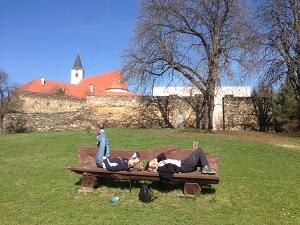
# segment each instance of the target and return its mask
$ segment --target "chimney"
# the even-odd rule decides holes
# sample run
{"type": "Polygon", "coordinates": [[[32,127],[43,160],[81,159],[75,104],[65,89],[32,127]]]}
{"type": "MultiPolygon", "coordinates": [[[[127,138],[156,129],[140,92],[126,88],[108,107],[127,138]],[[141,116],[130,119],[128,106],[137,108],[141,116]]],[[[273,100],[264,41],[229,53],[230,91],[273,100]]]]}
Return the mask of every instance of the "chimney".
{"type": "Polygon", "coordinates": [[[41,85],[44,86],[45,85],[45,81],[44,77],[41,77],[41,85]]]}
{"type": "Polygon", "coordinates": [[[95,92],[94,91],[94,87],[93,84],[90,84],[89,87],[91,93],[95,92]]]}

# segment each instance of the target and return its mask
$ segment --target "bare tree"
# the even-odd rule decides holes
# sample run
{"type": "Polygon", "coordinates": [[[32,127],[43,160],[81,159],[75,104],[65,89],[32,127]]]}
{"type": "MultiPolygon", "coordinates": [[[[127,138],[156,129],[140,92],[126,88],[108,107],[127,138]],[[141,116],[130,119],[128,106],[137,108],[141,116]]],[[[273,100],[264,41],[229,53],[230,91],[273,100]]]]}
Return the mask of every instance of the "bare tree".
{"type": "Polygon", "coordinates": [[[5,101],[5,99],[8,95],[9,91],[8,80],[8,74],[4,73],[6,72],[1,70],[0,73],[0,131],[2,132],[3,125],[3,121],[5,113],[6,113],[6,109],[7,101],[5,101]]]}
{"type": "MultiPolygon", "coordinates": [[[[124,61],[123,73],[126,80],[133,86],[140,90],[151,89],[155,82],[160,82],[165,85],[180,84],[190,85],[199,89],[203,95],[204,100],[201,107],[203,111],[204,118],[196,118],[197,124],[197,128],[201,128],[211,130],[213,126],[212,120],[213,116],[215,88],[220,84],[220,74],[231,74],[231,59],[238,59],[237,52],[243,31],[247,28],[240,6],[239,1],[234,0],[143,0],[139,4],[138,8],[139,12],[139,17],[134,30],[135,34],[129,47],[123,52],[122,57],[124,61]]],[[[201,112],[196,114],[200,116],[201,112]]]]}
{"type": "Polygon", "coordinates": [[[287,83],[291,86],[296,96],[298,103],[298,114],[299,126],[300,124],[300,49],[300,0],[268,0],[266,1],[262,1],[257,11],[257,20],[255,21],[259,26],[258,32],[259,42],[264,61],[267,65],[267,69],[264,75],[265,82],[272,86],[282,82],[287,83]]]}
{"type": "Polygon", "coordinates": [[[20,100],[19,102],[17,95],[12,91],[15,89],[16,85],[11,83],[9,80],[9,76],[4,70],[0,70],[0,132],[3,132],[3,121],[5,114],[6,114],[13,111],[20,106],[20,100]]]}

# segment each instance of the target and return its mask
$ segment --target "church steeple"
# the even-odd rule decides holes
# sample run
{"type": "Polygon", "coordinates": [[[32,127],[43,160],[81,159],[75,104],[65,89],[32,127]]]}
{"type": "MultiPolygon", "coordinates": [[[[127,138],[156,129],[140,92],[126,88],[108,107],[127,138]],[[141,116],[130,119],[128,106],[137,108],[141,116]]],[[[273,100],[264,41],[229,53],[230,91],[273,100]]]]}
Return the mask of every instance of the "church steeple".
{"type": "Polygon", "coordinates": [[[78,54],[73,67],[71,70],[71,84],[77,84],[84,78],[84,74],[85,72],[82,66],[81,60],[80,57],[79,51],[78,49],[78,54]]]}

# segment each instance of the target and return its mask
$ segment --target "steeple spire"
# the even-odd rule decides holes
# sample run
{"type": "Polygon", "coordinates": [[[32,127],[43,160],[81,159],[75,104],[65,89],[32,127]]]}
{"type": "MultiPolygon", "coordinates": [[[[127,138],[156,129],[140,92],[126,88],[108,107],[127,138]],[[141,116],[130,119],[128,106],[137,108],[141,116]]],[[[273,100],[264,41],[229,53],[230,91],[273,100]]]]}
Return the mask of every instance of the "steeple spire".
{"type": "Polygon", "coordinates": [[[78,54],[76,60],[72,69],[78,69],[76,70],[80,69],[83,69],[80,57],[79,50],[78,48],[78,54]]]}
{"type": "Polygon", "coordinates": [[[71,70],[71,84],[77,84],[84,78],[84,74],[85,72],[82,66],[81,60],[80,57],[79,49],[78,48],[78,52],[74,65],[71,70]]]}

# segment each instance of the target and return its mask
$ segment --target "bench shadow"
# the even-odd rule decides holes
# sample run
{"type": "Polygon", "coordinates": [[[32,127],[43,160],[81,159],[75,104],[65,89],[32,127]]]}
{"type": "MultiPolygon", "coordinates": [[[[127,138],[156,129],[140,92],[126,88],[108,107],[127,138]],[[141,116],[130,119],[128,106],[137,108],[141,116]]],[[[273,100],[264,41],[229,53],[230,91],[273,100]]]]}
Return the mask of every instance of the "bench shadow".
{"type": "MultiPolygon", "coordinates": [[[[184,192],[184,184],[183,182],[177,183],[171,183],[155,182],[151,182],[153,183],[149,186],[154,190],[156,190],[160,192],[165,193],[180,189],[182,192],[183,194],[184,192]]],[[[215,188],[214,188],[210,185],[204,185],[206,186],[201,186],[201,193],[204,194],[213,194],[216,192],[215,188]]]]}
{"type": "Polygon", "coordinates": [[[216,193],[216,189],[214,188],[210,185],[205,185],[201,186],[201,193],[205,195],[206,194],[215,194],[216,193]]]}
{"type": "MultiPolygon", "coordinates": [[[[155,181],[151,182],[152,181],[135,180],[131,180],[131,184],[129,180],[119,180],[111,178],[107,178],[103,179],[102,177],[102,179],[98,181],[94,188],[97,189],[102,187],[114,188],[118,188],[130,192],[130,188],[133,189],[139,189],[141,188],[143,184],[149,184],[149,187],[153,190],[163,193],[167,193],[176,190],[181,190],[183,194],[184,192],[184,183],[180,182],[181,183],[167,183],[155,181]]],[[[214,194],[217,190],[210,185],[204,185],[202,186],[201,187],[201,194],[214,194]]],[[[81,186],[82,177],[76,182],[75,181],[74,185],[79,186],[81,186]]]]}
{"type": "Polygon", "coordinates": [[[76,186],[81,186],[81,184],[82,178],[81,178],[76,182],[73,184],[76,186]]]}

